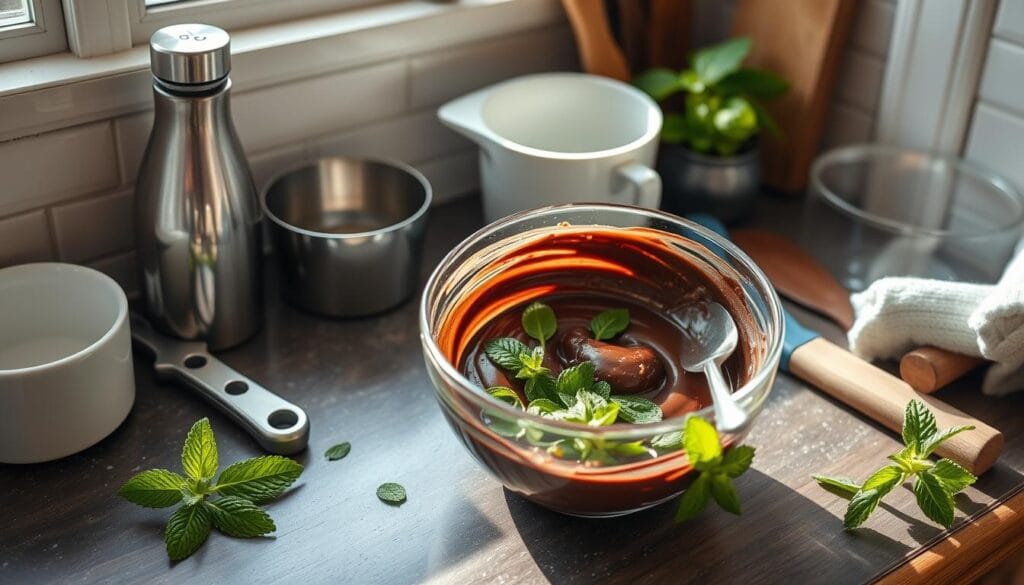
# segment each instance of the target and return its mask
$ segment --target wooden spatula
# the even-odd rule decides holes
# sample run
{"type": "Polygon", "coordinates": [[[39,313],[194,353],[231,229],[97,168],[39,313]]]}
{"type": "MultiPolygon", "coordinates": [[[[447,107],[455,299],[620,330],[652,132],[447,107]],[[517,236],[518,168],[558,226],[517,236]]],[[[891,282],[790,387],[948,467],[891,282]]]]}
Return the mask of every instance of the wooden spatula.
{"type": "Polygon", "coordinates": [[[603,0],[563,0],[563,4],[569,19],[576,41],[582,67],[588,73],[604,76],[626,82],[630,80],[630,74],[624,55],[612,35],[603,0]]]}
{"type": "MultiPolygon", "coordinates": [[[[853,313],[847,290],[822,266],[809,254],[784,237],[766,231],[749,229],[734,231],[733,239],[765,272],[776,288],[784,297],[826,317],[848,330],[853,324],[853,313]]],[[[955,353],[935,347],[922,347],[907,353],[902,359],[900,365],[900,376],[915,390],[922,393],[934,392],[982,364],[982,359],[955,353]]]]}

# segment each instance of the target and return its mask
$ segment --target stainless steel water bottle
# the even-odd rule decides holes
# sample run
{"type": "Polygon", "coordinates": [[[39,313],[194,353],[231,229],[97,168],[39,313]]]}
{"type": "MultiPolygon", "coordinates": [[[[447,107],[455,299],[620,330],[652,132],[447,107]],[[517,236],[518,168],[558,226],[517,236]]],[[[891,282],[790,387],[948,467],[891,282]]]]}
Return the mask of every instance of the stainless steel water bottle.
{"type": "Polygon", "coordinates": [[[144,275],[144,291],[149,319],[163,332],[185,339],[204,339],[212,351],[241,344],[260,328],[262,317],[261,240],[260,211],[251,174],[233,125],[229,104],[230,39],[226,32],[210,25],[184,24],[161,28],[151,38],[150,47],[155,113],[152,131],[141,164],[136,186],[138,251],[144,275]]]}

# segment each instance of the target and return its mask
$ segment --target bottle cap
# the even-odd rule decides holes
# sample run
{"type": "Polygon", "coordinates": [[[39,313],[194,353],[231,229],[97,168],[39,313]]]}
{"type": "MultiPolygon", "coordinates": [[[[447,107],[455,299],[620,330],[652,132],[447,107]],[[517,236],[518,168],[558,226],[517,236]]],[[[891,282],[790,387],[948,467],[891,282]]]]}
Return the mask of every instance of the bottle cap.
{"type": "Polygon", "coordinates": [[[178,85],[202,85],[217,81],[227,76],[230,70],[230,38],[226,31],[214,26],[202,24],[180,24],[161,28],[154,33],[150,41],[151,68],[154,76],[163,81],[178,85]]]}

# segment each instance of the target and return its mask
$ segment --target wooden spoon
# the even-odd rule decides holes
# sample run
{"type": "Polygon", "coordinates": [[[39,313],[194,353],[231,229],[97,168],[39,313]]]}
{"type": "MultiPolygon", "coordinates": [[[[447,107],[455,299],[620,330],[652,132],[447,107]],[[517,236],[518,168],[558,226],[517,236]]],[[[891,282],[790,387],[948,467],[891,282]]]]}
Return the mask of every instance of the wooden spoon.
{"type": "Polygon", "coordinates": [[[604,76],[626,82],[630,81],[630,73],[624,56],[612,35],[603,0],[563,0],[563,5],[566,11],[575,36],[582,67],[588,73],[604,76]]]}
{"type": "MultiPolygon", "coordinates": [[[[786,238],[767,231],[749,229],[735,231],[732,238],[764,271],[782,296],[830,319],[847,330],[853,325],[853,311],[846,289],[822,266],[811,256],[786,238]]],[[[907,353],[900,361],[900,376],[915,390],[922,393],[932,393],[984,363],[981,358],[959,354],[933,347],[922,347],[907,353]]]]}

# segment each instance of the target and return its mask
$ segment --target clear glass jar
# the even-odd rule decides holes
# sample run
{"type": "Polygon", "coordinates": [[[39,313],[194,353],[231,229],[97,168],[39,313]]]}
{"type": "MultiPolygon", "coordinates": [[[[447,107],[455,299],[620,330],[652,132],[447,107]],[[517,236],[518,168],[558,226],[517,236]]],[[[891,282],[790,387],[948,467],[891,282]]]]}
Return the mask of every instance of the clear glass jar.
{"type": "MultiPolygon", "coordinates": [[[[471,235],[444,258],[429,279],[420,307],[420,326],[426,364],[443,413],[459,439],[477,460],[509,489],[551,509],[568,514],[593,517],[615,516],[642,510],[680,495],[693,477],[686,454],[678,447],[663,448],[666,437],[681,430],[687,416],[693,414],[715,420],[711,407],[654,423],[640,425],[616,424],[604,427],[588,427],[533,415],[494,398],[468,380],[446,352],[445,327],[457,307],[509,266],[499,261],[527,240],[542,236],[566,222],[574,227],[595,226],[625,229],[643,227],[658,229],[680,254],[714,268],[740,286],[734,288],[753,317],[759,346],[753,352],[758,356],[742,385],[733,391],[735,399],[753,421],[761,409],[772,387],[782,349],[783,327],[781,302],[764,274],[732,243],[692,222],[664,213],[625,206],[577,204],[542,208],[507,217],[471,235]],[[648,455],[600,465],[557,457],[541,447],[559,439],[577,439],[597,445],[640,441],[648,455]],[[526,429],[517,436],[508,429],[526,429]]],[[[749,425],[735,434],[721,436],[725,448],[738,443],[749,429],[749,425]]]]}

